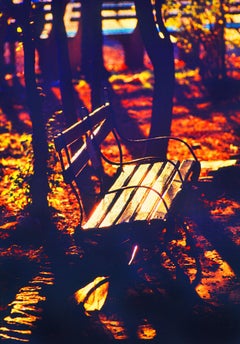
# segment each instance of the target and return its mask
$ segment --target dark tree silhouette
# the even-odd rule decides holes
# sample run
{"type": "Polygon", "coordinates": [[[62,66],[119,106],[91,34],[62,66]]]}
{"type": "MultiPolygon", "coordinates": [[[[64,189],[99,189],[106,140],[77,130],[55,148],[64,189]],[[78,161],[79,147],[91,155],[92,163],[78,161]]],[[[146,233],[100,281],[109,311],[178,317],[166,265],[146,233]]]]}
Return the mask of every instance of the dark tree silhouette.
{"type": "Polygon", "coordinates": [[[102,82],[106,77],[106,71],[104,67],[102,47],[103,45],[102,22],[101,13],[102,4],[102,0],[83,0],[81,3],[82,36],[82,43],[81,48],[82,56],[81,67],[81,71],[83,75],[89,83],[91,87],[91,96],[92,108],[95,108],[101,104],[101,88],[102,82]]]}
{"type": "Polygon", "coordinates": [[[72,75],[68,49],[67,35],[63,19],[66,5],[66,0],[52,0],[53,27],[53,33],[55,37],[57,50],[57,57],[59,74],[62,103],[63,111],[66,119],[67,125],[73,124],[77,119],[73,86],[72,81],[72,75]]]}
{"type": "MultiPolygon", "coordinates": [[[[159,136],[165,136],[170,134],[171,125],[174,87],[174,59],[173,46],[170,39],[170,36],[165,27],[161,15],[162,0],[155,0],[155,7],[150,0],[146,1],[139,0],[135,0],[136,12],[143,41],[145,47],[153,66],[155,82],[154,86],[152,112],[150,135],[150,137],[159,136]],[[153,9],[156,9],[156,18],[154,15],[153,9]]],[[[147,149],[149,154],[159,154],[160,152],[162,158],[166,158],[167,148],[167,140],[162,142],[160,147],[154,143],[149,145],[147,149]]]]}
{"type": "Polygon", "coordinates": [[[4,50],[5,36],[7,24],[7,16],[3,8],[0,7],[0,46],[0,89],[3,84],[4,76],[4,50]]]}
{"type": "Polygon", "coordinates": [[[33,23],[31,19],[31,0],[24,0],[23,4],[14,5],[13,9],[15,14],[15,17],[22,28],[22,34],[24,53],[24,73],[27,99],[32,125],[32,143],[34,156],[33,163],[34,173],[31,181],[30,188],[32,198],[32,202],[30,208],[30,212],[32,216],[38,219],[43,226],[43,228],[48,228],[44,226],[49,222],[49,210],[47,198],[49,188],[48,184],[47,171],[48,147],[44,121],[42,111],[42,107],[43,95],[37,87],[35,71],[35,45],[33,23]]]}

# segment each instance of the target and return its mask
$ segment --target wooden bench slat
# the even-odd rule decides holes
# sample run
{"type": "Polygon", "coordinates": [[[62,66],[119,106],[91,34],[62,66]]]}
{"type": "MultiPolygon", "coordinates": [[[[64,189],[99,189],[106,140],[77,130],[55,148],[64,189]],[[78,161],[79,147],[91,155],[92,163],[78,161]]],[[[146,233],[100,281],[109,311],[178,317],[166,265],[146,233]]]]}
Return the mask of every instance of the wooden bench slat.
{"type": "MultiPolygon", "coordinates": [[[[107,212],[105,217],[100,226],[98,227],[107,227],[112,225],[116,222],[118,218],[120,213],[124,210],[127,204],[135,191],[136,190],[131,188],[121,191],[121,192],[118,198],[111,209],[111,211],[107,212]]],[[[127,186],[138,185],[142,182],[151,166],[151,164],[141,164],[143,165],[139,165],[133,176],[132,176],[127,185],[127,186]]]]}
{"type": "MultiPolygon", "coordinates": [[[[148,219],[148,215],[156,202],[159,201],[159,195],[155,191],[148,189],[143,188],[139,187],[136,192],[128,207],[121,218],[119,219],[118,223],[124,222],[128,222],[136,220],[140,220],[144,221],[148,219]]],[[[168,162],[166,163],[155,163],[152,169],[144,180],[140,185],[152,187],[153,189],[162,194],[170,181],[174,170],[174,165],[168,162]],[[152,171],[155,175],[150,175],[152,171]],[[165,168],[161,169],[162,165],[165,168]]]]}
{"type": "MultiPolygon", "coordinates": [[[[176,199],[177,194],[182,190],[183,185],[178,173],[176,173],[174,178],[172,182],[166,190],[164,196],[164,200],[169,208],[176,199]]],[[[183,181],[186,181],[189,177],[190,174],[194,168],[195,162],[196,161],[190,160],[186,160],[181,163],[181,164],[179,168],[183,181]]],[[[150,213],[151,218],[148,220],[153,219],[165,219],[168,214],[166,210],[166,208],[161,200],[158,203],[157,207],[155,207],[155,211],[153,211],[151,215],[150,213]]]]}
{"type": "MultiPolygon", "coordinates": [[[[131,221],[135,214],[141,206],[148,193],[149,189],[148,189],[141,187],[140,188],[136,188],[136,189],[131,200],[130,201],[127,205],[124,211],[118,219],[116,224],[123,222],[127,222],[131,221]]],[[[159,174],[164,169],[165,163],[163,162],[158,162],[154,164],[153,164],[151,168],[142,182],[141,185],[145,185],[151,187],[152,187],[155,181],[159,174]]]]}
{"type": "MultiPolygon", "coordinates": [[[[110,204],[114,201],[115,196],[116,198],[117,191],[116,193],[112,193],[106,194],[97,207],[91,215],[87,222],[82,226],[84,230],[85,229],[94,227],[98,227],[102,220],[103,214],[105,214],[106,208],[107,207],[108,208],[110,204]]],[[[125,184],[127,183],[127,181],[133,173],[136,167],[137,166],[131,165],[127,165],[123,167],[123,170],[118,177],[112,186],[109,190],[114,190],[120,188],[125,184]]]]}
{"type": "MultiPolygon", "coordinates": [[[[126,192],[122,198],[122,190],[111,194],[106,194],[97,207],[94,213],[90,218],[86,225],[83,227],[106,227],[112,224],[116,218],[117,214],[110,211],[110,207],[106,207],[110,199],[112,204],[114,199],[114,198],[118,197],[117,198],[113,205],[113,207],[121,207],[125,204],[129,196],[129,189],[127,194],[126,192]],[[120,196],[121,200],[119,201],[120,196]]],[[[147,169],[149,168],[150,164],[145,164],[141,166],[133,165],[126,165],[123,167],[123,171],[110,189],[110,191],[126,186],[130,184],[134,185],[138,184],[142,177],[140,173],[135,172],[141,167],[142,172],[146,173],[147,169]]]]}
{"type": "MultiPolygon", "coordinates": [[[[127,186],[139,185],[135,188],[125,189],[112,194],[105,195],[87,222],[84,226],[84,229],[91,228],[100,228],[107,227],[125,222],[129,222],[138,220],[143,221],[148,221],[155,218],[160,219],[164,219],[168,210],[156,192],[140,186],[151,187],[158,192],[163,195],[168,207],[170,207],[174,197],[170,198],[173,188],[169,188],[174,179],[174,182],[179,191],[182,182],[177,169],[177,161],[173,162],[159,162],[152,164],[142,164],[136,171],[136,166],[132,165],[128,165],[124,167],[125,169],[120,175],[110,189],[111,190],[124,186],[129,187],[127,186]],[[161,204],[159,212],[155,208],[159,209],[159,204],[161,204]],[[130,174],[134,172],[134,176],[130,174]],[[153,216],[148,216],[153,213],[153,216]]],[[[185,162],[181,165],[180,169],[183,180],[192,167],[192,161],[188,162],[185,162]]]]}
{"type": "Polygon", "coordinates": [[[102,122],[102,121],[106,119],[107,115],[106,110],[109,109],[109,104],[102,106],[96,112],[96,110],[89,114],[88,116],[84,116],[84,118],[63,131],[60,135],[55,138],[55,145],[57,150],[59,150],[65,148],[66,144],[68,145],[78,139],[80,138],[78,137],[84,136],[87,131],[95,129],[93,128],[102,122]]]}
{"type": "MultiPolygon", "coordinates": [[[[159,197],[154,191],[150,191],[141,207],[141,208],[137,213],[134,220],[136,221],[140,221],[145,220],[149,221],[155,217],[151,216],[150,216],[153,212],[153,211],[160,202],[162,205],[163,210],[166,214],[170,205],[166,203],[165,197],[166,193],[166,191],[169,187],[171,184],[174,177],[178,172],[177,168],[179,167],[179,163],[174,162],[174,164],[168,162],[167,167],[162,176],[161,174],[153,186],[154,190],[156,190],[160,192],[162,196],[162,198],[159,197]],[[162,199],[163,197],[164,201],[162,199]]],[[[158,219],[164,219],[162,218],[164,217],[160,218],[158,219]]]]}
{"type": "MultiPolygon", "coordinates": [[[[94,154],[94,152],[90,150],[94,150],[94,145],[99,146],[109,133],[111,129],[111,127],[108,121],[103,121],[94,131],[93,129],[93,134],[90,135],[91,139],[90,141],[91,147],[87,146],[86,142],[83,143],[79,149],[75,154],[71,156],[71,165],[66,164],[65,169],[63,172],[64,173],[64,177],[69,182],[73,180],[74,180],[74,178],[78,176],[78,175],[87,163],[89,159],[91,160],[94,158],[90,155],[94,154]]],[[[71,152],[68,153],[71,154],[71,152]]]]}

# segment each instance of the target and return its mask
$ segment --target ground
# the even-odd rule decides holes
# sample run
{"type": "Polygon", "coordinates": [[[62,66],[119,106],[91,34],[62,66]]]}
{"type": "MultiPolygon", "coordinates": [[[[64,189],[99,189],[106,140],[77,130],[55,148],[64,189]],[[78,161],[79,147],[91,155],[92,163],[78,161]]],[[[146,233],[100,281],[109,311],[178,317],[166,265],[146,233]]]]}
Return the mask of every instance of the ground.
{"type": "MultiPolygon", "coordinates": [[[[21,73],[14,79],[9,75],[9,96],[12,106],[1,110],[1,209],[0,238],[1,242],[0,255],[0,307],[1,317],[0,337],[7,342],[29,341],[33,343],[75,343],[78,337],[83,341],[106,342],[112,339],[125,339],[132,343],[139,339],[151,339],[159,343],[234,343],[239,344],[240,286],[238,261],[240,257],[239,178],[239,138],[240,118],[239,95],[231,85],[214,95],[208,94],[201,82],[198,69],[189,69],[184,62],[176,57],[176,83],[171,134],[184,139],[191,145],[202,164],[200,179],[191,197],[182,206],[177,223],[172,224],[170,232],[165,229],[153,231],[151,240],[138,239],[140,245],[133,265],[129,269],[122,263],[131,252],[134,241],[121,247],[109,246],[102,251],[91,243],[85,246],[73,244],[69,238],[76,229],[79,218],[78,206],[70,189],[63,183],[57,158],[54,152],[53,137],[61,128],[63,117],[61,112],[59,87],[56,82],[46,93],[45,110],[50,149],[49,178],[51,189],[48,202],[56,210],[53,214],[57,228],[57,236],[50,233],[48,243],[38,242],[40,230],[35,222],[28,224],[28,232],[21,224],[24,214],[23,210],[28,202],[28,177],[32,170],[31,127],[24,94],[24,81],[21,73]],[[95,283],[100,285],[90,293],[84,288],[96,278],[95,283]],[[74,286],[78,293],[74,296],[68,291],[74,286]],[[100,308],[101,302],[105,305],[100,311],[94,310],[100,308]],[[12,112],[19,120],[9,117],[12,112]],[[182,220],[181,211],[185,214],[182,220]]],[[[121,106],[115,109],[122,131],[127,134],[147,136],[150,124],[153,78],[150,61],[145,55],[145,69],[134,73],[128,70],[124,64],[123,50],[117,42],[106,41],[104,47],[105,66],[111,75],[109,79],[121,106]]],[[[82,80],[76,80],[74,84],[77,96],[89,108],[89,86],[82,80]]],[[[168,158],[184,158],[188,156],[183,147],[170,143],[168,158]]],[[[233,66],[235,82],[240,77],[237,73],[240,62],[239,57],[231,53],[228,60],[233,66]]],[[[108,155],[114,157],[116,148],[108,143],[105,148],[108,155]]],[[[126,158],[135,153],[127,145],[124,150],[126,158]]]]}

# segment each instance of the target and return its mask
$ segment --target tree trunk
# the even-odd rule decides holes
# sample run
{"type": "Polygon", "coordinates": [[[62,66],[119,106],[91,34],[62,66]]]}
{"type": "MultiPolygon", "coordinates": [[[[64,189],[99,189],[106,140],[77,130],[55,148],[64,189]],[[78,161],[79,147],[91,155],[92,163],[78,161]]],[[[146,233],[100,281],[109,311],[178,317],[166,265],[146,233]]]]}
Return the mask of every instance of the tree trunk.
{"type": "Polygon", "coordinates": [[[32,32],[32,25],[30,22],[30,16],[31,4],[30,0],[25,0],[24,5],[19,5],[18,16],[21,22],[23,31],[24,64],[24,71],[26,88],[27,98],[32,125],[32,143],[34,156],[33,163],[34,172],[31,183],[30,188],[32,198],[32,202],[30,210],[32,215],[37,218],[44,227],[49,220],[49,210],[47,198],[49,188],[47,174],[47,167],[48,151],[47,138],[45,130],[45,125],[42,112],[42,98],[37,87],[35,75],[35,45],[32,32]]]}
{"type": "Polygon", "coordinates": [[[67,35],[66,32],[63,18],[65,10],[66,2],[65,0],[52,0],[53,26],[53,32],[56,40],[57,52],[58,67],[59,71],[60,87],[62,100],[62,104],[63,110],[66,120],[67,127],[77,121],[77,118],[75,104],[74,91],[72,81],[72,74],[69,56],[68,49],[67,35]]]}
{"type": "Polygon", "coordinates": [[[83,0],[81,13],[82,17],[82,56],[81,69],[82,73],[91,86],[91,101],[93,109],[100,105],[102,100],[101,98],[102,90],[102,82],[106,77],[107,72],[104,67],[102,47],[103,43],[101,12],[102,6],[102,0],[83,0]]]}
{"type": "Polygon", "coordinates": [[[0,16],[0,90],[2,86],[3,87],[5,73],[4,72],[5,67],[4,54],[4,50],[5,38],[7,23],[7,17],[5,13],[3,12],[2,11],[2,16],[0,16]]]}
{"type": "MultiPolygon", "coordinates": [[[[157,17],[155,22],[153,11],[153,7],[150,0],[146,1],[139,0],[135,0],[136,11],[139,23],[140,30],[145,47],[153,66],[155,79],[153,96],[152,115],[150,133],[150,137],[159,136],[165,136],[170,134],[172,116],[172,112],[174,88],[174,59],[173,46],[170,40],[170,36],[164,26],[161,15],[161,3],[158,1],[158,8],[156,8],[157,17]],[[161,32],[159,35],[158,26],[161,32]]],[[[168,140],[163,142],[159,148],[156,144],[157,143],[151,144],[147,147],[147,154],[160,155],[163,159],[166,158],[168,140]]]]}
{"type": "Polygon", "coordinates": [[[225,12],[223,4],[223,0],[221,0],[220,3],[220,17],[218,23],[219,21],[219,42],[220,48],[219,46],[220,52],[220,65],[221,69],[220,74],[220,78],[224,80],[227,76],[226,67],[226,59],[225,61],[226,51],[225,39],[224,35],[226,24],[226,19],[225,12]]]}

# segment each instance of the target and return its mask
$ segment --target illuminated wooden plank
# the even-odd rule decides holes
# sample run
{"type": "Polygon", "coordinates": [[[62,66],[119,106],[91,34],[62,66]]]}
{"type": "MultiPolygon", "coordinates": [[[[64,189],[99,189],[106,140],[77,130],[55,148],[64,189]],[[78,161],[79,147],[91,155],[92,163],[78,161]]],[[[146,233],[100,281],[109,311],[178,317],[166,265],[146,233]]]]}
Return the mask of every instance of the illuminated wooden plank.
{"type": "MultiPolygon", "coordinates": [[[[138,211],[135,215],[134,220],[142,221],[144,220],[148,220],[149,216],[156,205],[159,201],[162,201],[160,196],[154,191],[153,190],[149,190],[144,201],[141,205],[140,209],[138,211]]],[[[165,190],[171,182],[173,176],[176,172],[176,168],[175,166],[176,162],[172,163],[168,162],[160,175],[155,181],[151,187],[162,195],[163,194],[164,195],[165,190]]]]}
{"type": "Polygon", "coordinates": [[[91,228],[100,228],[107,227],[125,222],[138,221],[147,221],[155,219],[159,219],[164,220],[175,198],[182,188],[182,184],[189,176],[193,168],[194,161],[183,161],[178,170],[176,162],[166,162],[168,163],[159,162],[152,164],[143,164],[139,166],[130,165],[126,165],[123,172],[119,176],[113,185],[110,190],[112,190],[123,187],[128,187],[136,185],[136,188],[129,188],[113,193],[107,194],[99,204],[88,221],[83,227],[84,229],[91,228]],[[164,198],[164,202],[161,198],[160,194],[164,198]],[[155,189],[151,191],[148,187],[155,189]],[[140,186],[146,186],[146,188],[140,186]]]}
{"type": "MultiPolygon", "coordinates": [[[[182,190],[183,182],[184,181],[185,182],[188,178],[190,173],[191,173],[193,166],[195,162],[190,160],[186,160],[181,163],[179,170],[181,174],[182,178],[182,181],[179,175],[180,174],[176,172],[172,182],[171,183],[166,190],[163,196],[166,204],[168,208],[170,208],[178,193],[182,190]]],[[[162,200],[159,200],[158,204],[157,205],[151,215],[149,219],[149,220],[156,219],[165,219],[168,213],[168,212],[162,200]]]]}
{"type": "MultiPolygon", "coordinates": [[[[116,192],[114,193],[106,194],[102,200],[100,202],[87,222],[83,225],[83,229],[98,227],[102,220],[103,216],[105,216],[105,213],[109,208],[112,203],[116,197],[118,193],[116,192]]],[[[125,185],[133,173],[136,167],[135,165],[124,165],[123,170],[112,186],[109,190],[109,191],[121,188],[124,184],[125,185]]]]}
{"type": "MultiPolygon", "coordinates": [[[[118,198],[117,199],[114,203],[114,204],[110,211],[106,212],[106,216],[102,222],[100,226],[101,227],[107,227],[113,225],[118,217],[120,212],[124,209],[125,205],[129,202],[133,191],[134,193],[134,189],[127,189],[123,191],[122,191],[118,198]]],[[[137,169],[131,178],[125,186],[128,186],[139,185],[142,181],[151,165],[149,164],[142,164],[137,167],[137,169]]]]}
{"type": "Polygon", "coordinates": [[[156,198],[159,199],[159,195],[155,192],[145,188],[141,186],[145,186],[150,187],[154,189],[160,193],[162,193],[164,189],[164,185],[173,172],[174,166],[169,163],[158,162],[153,165],[151,169],[140,185],[140,186],[136,191],[133,196],[131,200],[127,206],[124,212],[118,220],[117,223],[133,221],[137,215],[140,220],[146,220],[151,208],[154,204],[156,198]],[[143,212],[142,209],[143,204],[147,205],[146,206],[146,211],[143,212]]]}

